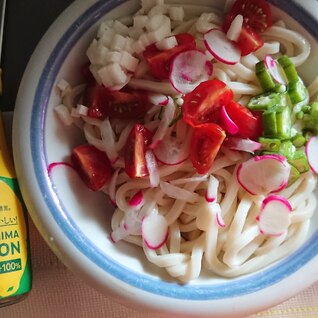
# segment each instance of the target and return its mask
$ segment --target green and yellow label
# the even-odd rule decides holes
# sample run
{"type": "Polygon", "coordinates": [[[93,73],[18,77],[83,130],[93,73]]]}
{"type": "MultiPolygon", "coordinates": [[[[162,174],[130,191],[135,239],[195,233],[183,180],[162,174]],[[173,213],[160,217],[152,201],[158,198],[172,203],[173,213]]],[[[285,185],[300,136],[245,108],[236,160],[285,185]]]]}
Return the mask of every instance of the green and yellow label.
{"type": "Polygon", "coordinates": [[[28,292],[31,288],[31,278],[30,261],[28,243],[28,236],[25,216],[26,216],[25,210],[16,180],[0,177],[0,299],[15,295],[19,295],[28,292]]]}

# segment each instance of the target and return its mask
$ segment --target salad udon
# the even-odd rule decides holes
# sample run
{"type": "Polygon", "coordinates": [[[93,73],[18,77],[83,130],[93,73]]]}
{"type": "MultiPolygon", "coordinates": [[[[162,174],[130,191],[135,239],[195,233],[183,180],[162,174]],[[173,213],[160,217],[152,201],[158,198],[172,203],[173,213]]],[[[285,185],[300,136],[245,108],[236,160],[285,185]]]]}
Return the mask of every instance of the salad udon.
{"type": "Polygon", "coordinates": [[[91,190],[104,192],[114,204],[109,239],[116,243],[122,240],[140,246],[148,260],[182,282],[196,279],[204,268],[220,276],[233,277],[256,271],[289,254],[304,242],[316,204],[315,191],[318,167],[318,105],[315,101],[318,93],[318,78],[306,87],[296,68],[305,63],[310,53],[310,43],[302,35],[288,28],[282,20],[273,21],[270,5],[264,0],[225,1],[223,12],[211,7],[166,4],[161,0],[142,0],[140,10],[130,17],[101,22],[96,36],[87,49],[88,64],[83,65],[84,84],[72,87],[64,78],[57,84],[62,103],[55,107],[56,113],[65,125],[76,125],[88,142],[74,148],[70,158],[71,165],[91,190]]]}

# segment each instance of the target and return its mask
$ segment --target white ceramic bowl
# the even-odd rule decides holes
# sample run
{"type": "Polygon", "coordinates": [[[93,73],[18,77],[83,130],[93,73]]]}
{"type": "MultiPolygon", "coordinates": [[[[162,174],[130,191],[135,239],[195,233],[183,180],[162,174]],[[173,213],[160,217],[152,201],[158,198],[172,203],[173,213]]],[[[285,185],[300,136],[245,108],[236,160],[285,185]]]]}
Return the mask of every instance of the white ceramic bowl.
{"type": "MultiPolygon", "coordinates": [[[[64,12],[47,32],[34,53],[24,75],[19,92],[14,117],[14,155],[19,179],[25,200],[33,220],[48,244],[64,263],[92,286],[104,293],[109,293],[122,302],[138,308],[146,308],[153,312],[159,311],[168,316],[188,316],[231,317],[242,316],[256,312],[281,302],[297,293],[315,281],[318,276],[318,210],[314,217],[308,239],[304,245],[289,256],[254,274],[229,280],[206,276],[187,285],[181,285],[172,281],[161,271],[149,264],[140,249],[124,243],[112,244],[108,238],[110,227],[110,206],[105,205],[105,199],[103,195],[89,191],[75,182],[73,177],[61,167],[54,180],[46,173],[49,163],[62,161],[70,152],[73,145],[78,144],[80,137],[75,129],[67,129],[58,121],[53,113],[53,107],[59,102],[54,88],[59,79],[64,78],[74,84],[79,82],[79,67],[85,59],[85,49],[94,36],[99,21],[106,16],[114,18],[132,13],[136,10],[139,1],[112,0],[108,1],[78,0],[64,12]]],[[[302,70],[302,76],[311,81],[316,73],[312,66],[317,65],[318,13],[318,2],[313,0],[307,2],[282,0],[278,1],[272,0],[275,14],[281,15],[294,28],[307,35],[312,43],[313,49],[309,60],[302,70]]],[[[214,1],[196,0],[197,3],[207,4],[214,1]]],[[[224,2],[215,0],[215,4],[224,2]]],[[[188,3],[192,1],[177,1],[188,3]]]]}

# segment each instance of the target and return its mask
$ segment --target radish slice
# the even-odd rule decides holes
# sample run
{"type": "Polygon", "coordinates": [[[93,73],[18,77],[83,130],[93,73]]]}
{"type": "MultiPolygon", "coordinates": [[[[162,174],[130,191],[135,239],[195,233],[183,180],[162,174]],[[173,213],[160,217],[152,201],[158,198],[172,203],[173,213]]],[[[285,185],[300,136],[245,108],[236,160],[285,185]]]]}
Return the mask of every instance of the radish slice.
{"type": "Polygon", "coordinates": [[[224,32],[218,29],[214,28],[204,34],[204,43],[206,47],[209,51],[216,59],[225,64],[233,65],[239,62],[241,57],[241,51],[233,42],[229,40],[224,32]]]}
{"type": "Polygon", "coordinates": [[[223,124],[226,130],[229,134],[234,135],[238,133],[239,129],[238,127],[233,121],[228,114],[225,108],[225,106],[222,106],[221,109],[221,116],[223,124]]]}
{"type": "Polygon", "coordinates": [[[318,174],[318,136],[312,136],[308,141],[306,145],[305,150],[309,166],[314,173],[318,174]]]}
{"type": "Polygon", "coordinates": [[[144,217],[143,221],[142,222],[142,236],[144,241],[148,248],[155,250],[158,249],[164,245],[168,238],[168,223],[166,219],[163,215],[159,214],[151,214],[151,215],[144,217]]]}
{"type": "Polygon", "coordinates": [[[143,203],[144,199],[143,193],[140,189],[138,192],[137,191],[133,197],[132,195],[132,197],[129,201],[129,206],[137,208],[143,203]]]}
{"type": "Polygon", "coordinates": [[[147,150],[145,155],[147,170],[148,168],[150,183],[151,187],[156,187],[158,186],[160,182],[160,178],[157,164],[156,159],[152,151],[151,150],[147,150]]]}
{"type": "Polygon", "coordinates": [[[287,84],[287,80],[285,78],[283,71],[281,67],[277,62],[277,61],[273,59],[270,55],[266,55],[264,59],[264,63],[266,67],[276,82],[280,84],[285,85],[287,84]]]}
{"type": "Polygon", "coordinates": [[[267,194],[273,192],[277,192],[283,189],[287,186],[290,172],[290,166],[287,161],[285,157],[278,155],[264,155],[262,156],[256,156],[240,164],[237,170],[237,179],[240,185],[247,191],[251,194],[256,195],[267,194]]]}
{"type": "Polygon", "coordinates": [[[261,233],[271,236],[278,236],[284,233],[288,228],[291,222],[290,214],[292,210],[292,208],[288,200],[284,197],[276,195],[270,195],[263,200],[260,213],[256,219],[258,223],[261,233]]]}
{"type": "Polygon", "coordinates": [[[222,228],[226,227],[225,226],[225,223],[222,216],[220,212],[217,212],[216,215],[216,220],[218,225],[222,228]]]}
{"type": "Polygon", "coordinates": [[[151,94],[149,97],[149,101],[154,105],[166,106],[168,104],[169,100],[168,96],[161,94],[151,94]]]}
{"type": "Polygon", "coordinates": [[[180,53],[176,55],[172,62],[171,66],[170,77],[169,77],[171,85],[179,92],[185,94],[191,92],[197,86],[202,82],[208,80],[209,76],[211,76],[213,67],[211,62],[207,60],[205,53],[198,50],[189,50],[180,53]]]}
{"type": "Polygon", "coordinates": [[[225,146],[231,150],[243,151],[246,152],[253,153],[261,148],[261,143],[248,139],[244,139],[237,137],[230,137],[224,144],[225,146]]]}
{"type": "Polygon", "coordinates": [[[190,143],[191,139],[190,132],[185,135],[183,140],[179,140],[176,136],[166,136],[161,142],[154,150],[154,155],[156,156],[157,160],[164,164],[169,165],[176,165],[181,163],[185,161],[189,157],[190,153],[190,143]]]}
{"type": "Polygon", "coordinates": [[[211,175],[209,178],[208,183],[208,185],[205,197],[206,201],[210,203],[214,202],[217,198],[218,187],[219,185],[219,180],[215,177],[211,175]]]}

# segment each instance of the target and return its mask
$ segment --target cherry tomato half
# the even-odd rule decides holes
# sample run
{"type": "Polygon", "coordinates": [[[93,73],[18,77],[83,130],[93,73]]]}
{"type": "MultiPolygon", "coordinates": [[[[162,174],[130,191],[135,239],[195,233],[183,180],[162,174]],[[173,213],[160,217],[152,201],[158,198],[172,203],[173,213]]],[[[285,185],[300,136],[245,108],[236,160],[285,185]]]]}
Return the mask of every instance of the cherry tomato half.
{"type": "Polygon", "coordinates": [[[266,0],[237,0],[233,5],[230,10],[226,15],[223,26],[223,30],[226,32],[229,28],[234,18],[239,14],[243,16],[244,20],[244,25],[253,28],[257,32],[261,33],[265,31],[268,27],[272,26],[272,15],[270,6],[266,0]]]}
{"type": "Polygon", "coordinates": [[[194,126],[205,123],[217,123],[219,122],[220,110],[219,112],[221,106],[226,104],[233,99],[233,93],[231,89],[227,87],[225,83],[219,80],[210,80],[201,83],[191,92],[184,97],[184,102],[182,106],[183,120],[190,125],[194,126]]]}
{"type": "Polygon", "coordinates": [[[132,178],[139,177],[147,176],[149,174],[146,163],[145,154],[147,145],[149,145],[151,141],[152,136],[152,132],[140,124],[136,124],[131,131],[126,143],[124,156],[125,162],[125,170],[128,176],[132,178]]]}
{"type": "Polygon", "coordinates": [[[74,168],[90,190],[96,191],[103,187],[107,183],[110,181],[112,174],[112,168],[109,160],[105,152],[101,151],[95,147],[91,145],[81,145],[74,148],[71,155],[71,160],[74,168]]]}
{"type": "Polygon", "coordinates": [[[242,138],[247,138],[255,140],[262,134],[262,128],[259,122],[259,119],[253,115],[249,109],[242,105],[234,101],[230,101],[229,103],[225,105],[225,109],[229,116],[238,127],[239,129],[238,135],[242,138]]]}
{"type": "Polygon", "coordinates": [[[191,142],[191,152],[190,157],[192,164],[199,174],[203,174],[207,173],[212,166],[214,160],[226,136],[225,132],[218,124],[207,123],[194,127],[191,142]]]}
{"type": "Polygon", "coordinates": [[[88,116],[93,118],[104,119],[108,117],[112,118],[127,119],[135,119],[142,118],[150,107],[151,106],[149,102],[147,93],[143,91],[133,90],[110,91],[102,85],[95,84],[87,87],[83,97],[83,104],[89,108],[88,112],[88,116]]]}
{"type": "Polygon", "coordinates": [[[187,50],[196,49],[196,43],[194,38],[191,34],[185,33],[181,33],[176,35],[175,35],[178,45],[171,49],[165,50],[161,50],[157,49],[156,45],[152,44],[147,47],[143,53],[144,58],[145,58],[149,65],[150,71],[153,76],[159,79],[168,79],[170,72],[170,64],[172,60],[177,54],[187,50]]]}
{"type": "Polygon", "coordinates": [[[242,29],[237,43],[241,51],[241,56],[245,56],[255,51],[264,45],[264,42],[262,38],[250,27],[246,26],[247,27],[242,27],[242,29]]]}

